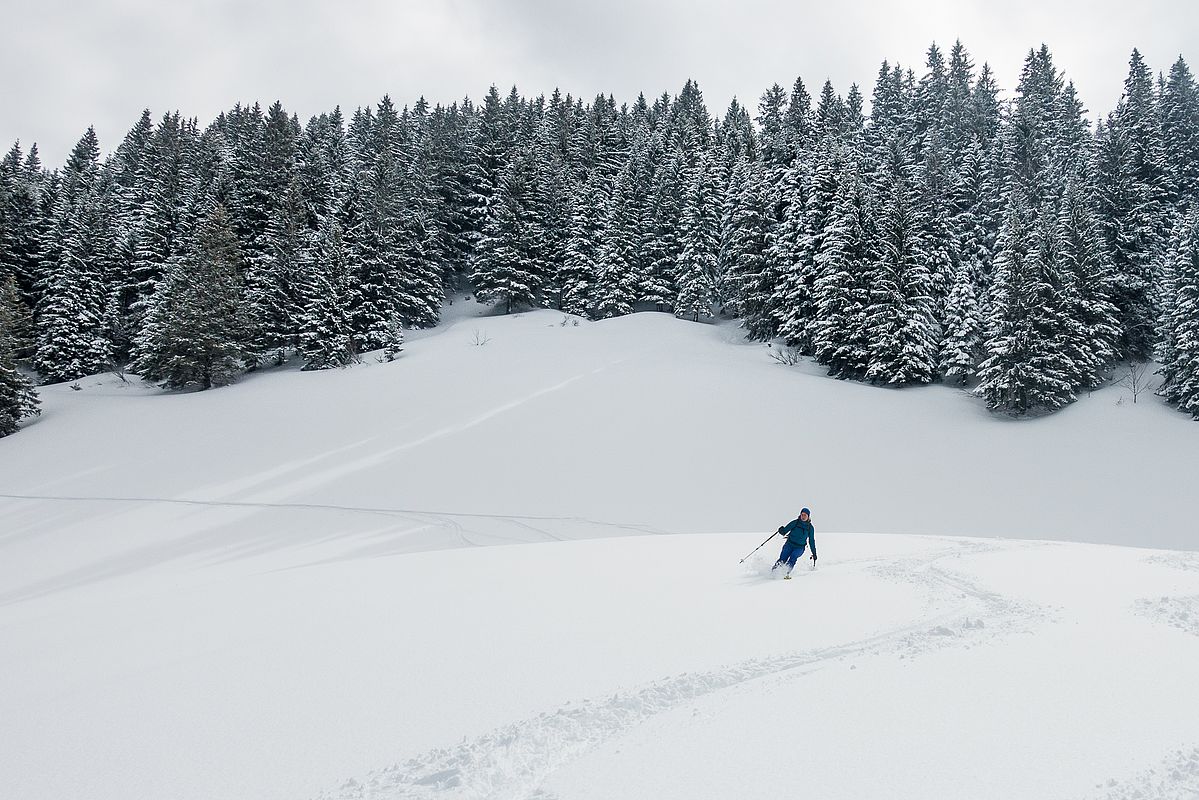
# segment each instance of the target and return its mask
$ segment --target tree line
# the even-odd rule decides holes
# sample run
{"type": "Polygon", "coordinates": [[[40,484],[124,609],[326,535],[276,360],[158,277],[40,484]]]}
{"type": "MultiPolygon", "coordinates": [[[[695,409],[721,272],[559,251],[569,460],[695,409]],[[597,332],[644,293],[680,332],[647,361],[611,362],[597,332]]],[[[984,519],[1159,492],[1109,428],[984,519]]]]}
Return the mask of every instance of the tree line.
{"type": "Polygon", "coordinates": [[[719,314],[736,316],[753,340],[781,339],[838,377],[894,386],[946,381],[969,385],[994,411],[1019,416],[1053,411],[1109,379],[1117,363],[1159,359],[1163,397],[1199,418],[1199,93],[1183,58],[1156,77],[1135,49],[1118,107],[1095,123],[1045,46],[1029,51],[1013,98],[1005,101],[987,64],[979,68],[957,42],[947,54],[933,44],[920,72],[883,61],[868,106],[857,84],[842,95],[827,81],[814,98],[802,80],[765,91],[754,114],[736,100],[714,117],[691,80],[677,93],[620,105],[611,97],[501,95],[493,85],[482,101],[397,108],[389,97],[346,118],[338,108],[302,123],[280,104],[236,106],[205,127],[174,112],[156,119],[146,110],[113,153],[105,158],[90,127],[61,168],[46,170],[36,150],[15,144],[0,162],[0,434],[38,407],[23,362],[45,382],[67,381],[120,366],[168,388],[223,386],[245,370],[299,356],[308,370],[345,366],[369,350],[395,356],[406,328],[436,325],[446,294],[466,288],[506,311],[547,307],[597,320],[651,308],[696,321],[719,314]]]}

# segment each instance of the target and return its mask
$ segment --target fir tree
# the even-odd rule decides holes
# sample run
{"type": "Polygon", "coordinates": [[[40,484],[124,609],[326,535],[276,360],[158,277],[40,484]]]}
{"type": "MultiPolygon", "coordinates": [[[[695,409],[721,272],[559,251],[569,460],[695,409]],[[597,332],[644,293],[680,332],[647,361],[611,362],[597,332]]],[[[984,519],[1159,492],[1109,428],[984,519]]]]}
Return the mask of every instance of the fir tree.
{"type": "Polygon", "coordinates": [[[678,296],[674,311],[679,318],[691,318],[695,321],[711,315],[711,305],[714,298],[716,264],[719,241],[719,223],[716,198],[707,161],[701,160],[695,169],[680,226],[680,239],[682,249],[676,269],[678,296]]]}
{"type": "Polygon", "coordinates": [[[111,234],[104,206],[98,143],[93,129],[89,128],[74,149],[64,174],[62,189],[57,197],[53,226],[53,247],[48,249],[41,303],[37,315],[39,330],[35,364],[46,383],[73,380],[106,369],[111,363],[111,344],[106,335],[105,324],[106,289],[104,283],[108,253],[106,236],[111,234]]]}
{"type": "MultiPolygon", "coordinates": [[[[812,321],[815,317],[814,285],[820,269],[815,257],[820,252],[829,229],[838,190],[837,180],[842,164],[842,149],[833,132],[820,140],[810,181],[804,181],[802,195],[804,206],[801,216],[789,207],[779,233],[780,257],[787,251],[790,263],[779,284],[780,302],[779,306],[780,322],[779,331],[789,344],[797,346],[805,353],[812,353],[812,321]]],[[[796,163],[794,180],[803,180],[806,176],[796,163]]],[[[799,202],[800,194],[793,194],[790,202],[799,202]]],[[[798,188],[801,184],[791,183],[788,188],[798,188]]]]}
{"type": "Polygon", "coordinates": [[[1169,76],[1160,98],[1161,148],[1166,160],[1165,167],[1169,182],[1165,200],[1179,206],[1199,204],[1199,89],[1184,59],[1180,56],[1171,68],[1169,76]]]}
{"type": "Polygon", "coordinates": [[[397,324],[429,324],[431,296],[439,291],[440,281],[425,259],[421,229],[406,213],[409,207],[404,178],[405,164],[400,117],[389,97],[384,96],[374,115],[364,111],[356,113],[351,127],[355,153],[356,171],[351,178],[347,192],[348,214],[352,221],[345,234],[352,241],[354,261],[350,283],[351,318],[356,351],[360,353],[393,345],[397,324]]]}
{"type": "Polygon", "coordinates": [[[771,269],[771,262],[768,257],[769,207],[766,169],[763,165],[743,157],[739,159],[733,171],[728,190],[730,197],[719,259],[721,273],[724,279],[729,312],[740,317],[749,338],[764,341],[773,338],[777,331],[772,306],[776,278],[771,269]]]}
{"type": "Polygon", "coordinates": [[[980,383],[976,390],[992,410],[1015,416],[1055,410],[1074,400],[1070,371],[1061,349],[1063,334],[1046,257],[1053,243],[1046,238],[1045,219],[1036,219],[1023,192],[1013,192],[999,239],[995,275],[989,294],[983,361],[979,368],[980,383]]]}
{"type": "Polygon", "coordinates": [[[925,235],[927,223],[919,203],[919,189],[922,169],[908,166],[910,157],[897,138],[892,138],[878,176],[875,225],[876,235],[868,269],[870,288],[864,323],[871,351],[866,377],[874,383],[893,385],[930,382],[934,378],[939,334],[933,313],[932,278],[929,266],[930,258],[925,235]]]}
{"type": "Polygon", "coordinates": [[[602,220],[606,207],[607,197],[602,187],[592,174],[579,186],[579,194],[573,201],[569,233],[563,263],[556,282],[559,288],[559,308],[565,312],[578,315],[592,315],[595,303],[594,298],[597,282],[596,265],[601,244],[602,220]]]}
{"type": "Polygon", "coordinates": [[[949,382],[964,383],[973,378],[981,350],[982,332],[982,319],[976,294],[973,270],[969,262],[960,262],[957,268],[946,304],[938,367],[941,375],[949,382]]]}
{"type": "Polygon", "coordinates": [[[9,276],[0,285],[0,438],[17,432],[21,418],[40,414],[39,401],[31,381],[20,372],[18,366],[18,354],[29,346],[25,338],[31,326],[28,311],[24,305],[17,282],[13,276],[9,276]]]}
{"type": "Polygon", "coordinates": [[[1104,222],[1114,267],[1114,301],[1117,306],[1122,333],[1120,342],[1122,355],[1131,358],[1147,358],[1153,346],[1153,311],[1148,299],[1151,293],[1153,262],[1160,246],[1165,224],[1162,203],[1163,167],[1156,95],[1151,74],[1138,51],[1133,50],[1124,94],[1115,112],[1109,117],[1106,140],[1102,142],[1100,191],[1103,199],[1104,222]]]}
{"type": "Polygon", "coordinates": [[[608,318],[631,313],[637,299],[635,219],[636,212],[632,181],[632,170],[626,167],[617,178],[603,217],[604,222],[596,258],[595,314],[600,318],[608,318]]]}
{"type": "Polygon", "coordinates": [[[0,279],[7,274],[15,278],[23,298],[33,306],[37,300],[36,284],[39,268],[43,217],[40,200],[42,178],[36,145],[24,157],[19,143],[15,143],[0,162],[0,279]]]}
{"type": "Polygon", "coordinates": [[[1166,275],[1169,302],[1161,324],[1161,345],[1159,354],[1162,364],[1163,383],[1159,391],[1162,396],[1181,411],[1191,414],[1193,418],[1199,419],[1199,208],[1192,207],[1188,214],[1178,221],[1168,251],[1166,275]]]}
{"type": "Polygon", "coordinates": [[[803,306],[800,298],[807,297],[807,280],[809,273],[800,261],[802,248],[808,228],[806,213],[810,182],[809,165],[797,160],[787,171],[782,189],[783,208],[781,221],[769,230],[767,256],[770,271],[777,276],[769,306],[775,319],[774,327],[778,334],[785,336],[790,344],[797,344],[803,337],[802,320],[796,308],[803,306]]]}
{"type": "Polygon", "coordinates": [[[405,112],[401,118],[400,140],[404,166],[402,208],[399,221],[402,234],[404,260],[399,273],[398,308],[400,321],[407,327],[431,327],[437,323],[444,294],[444,267],[437,209],[437,199],[428,129],[427,107],[422,97],[412,113],[405,112]]]}
{"type": "Polygon", "coordinates": [[[1094,188],[1085,163],[1078,166],[1067,182],[1056,220],[1057,255],[1060,261],[1062,313],[1068,324],[1066,355],[1072,367],[1072,382],[1077,389],[1100,386],[1118,355],[1120,332],[1117,309],[1112,300],[1114,278],[1111,258],[1103,246],[1101,222],[1094,206],[1094,188]]]}
{"type": "Polygon", "coordinates": [[[784,89],[776,83],[763,94],[759,102],[759,112],[756,118],[760,132],[760,153],[762,162],[766,170],[767,177],[771,184],[777,187],[781,182],[783,173],[792,160],[791,151],[792,146],[784,129],[784,116],[787,106],[787,97],[784,89]]]}
{"type": "Polygon", "coordinates": [[[536,306],[539,280],[538,269],[532,258],[531,243],[535,235],[530,229],[532,224],[522,204],[527,200],[528,187],[517,164],[514,160],[509,166],[489,205],[488,220],[474,258],[472,279],[480,300],[502,304],[507,314],[515,308],[536,306]]]}
{"type": "Polygon", "coordinates": [[[861,171],[860,157],[855,153],[846,158],[838,177],[838,189],[827,232],[815,257],[818,272],[813,287],[814,316],[812,341],[814,354],[818,362],[827,366],[830,374],[840,378],[860,378],[866,376],[870,361],[870,343],[867,339],[866,317],[870,288],[867,282],[871,243],[873,236],[869,194],[861,171]]]}
{"type": "Polygon", "coordinates": [[[348,303],[349,253],[339,224],[333,217],[326,217],[321,224],[313,250],[313,257],[307,261],[305,274],[299,292],[303,308],[299,320],[299,350],[305,361],[304,369],[315,370],[346,366],[356,359],[348,303]]]}
{"type": "Polygon", "coordinates": [[[133,366],[144,378],[169,389],[181,389],[195,386],[204,389],[231,384],[250,361],[246,343],[250,330],[250,322],[242,302],[241,257],[229,214],[221,204],[206,209],[201,202],[197,212],[201,216],[180,255],[172,260],[154,297],[138,344],[139,358],[133,366]]]}

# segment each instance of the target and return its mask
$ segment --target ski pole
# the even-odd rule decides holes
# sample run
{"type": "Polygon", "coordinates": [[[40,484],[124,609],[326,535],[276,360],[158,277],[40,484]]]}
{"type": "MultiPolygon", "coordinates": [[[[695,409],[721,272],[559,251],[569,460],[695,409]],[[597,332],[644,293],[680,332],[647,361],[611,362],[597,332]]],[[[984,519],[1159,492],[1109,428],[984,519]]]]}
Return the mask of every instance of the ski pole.
{"type": "Polygon", "coordinates": [[[738,563],[742,563],[764,546],[779,533],[776,531],[750,553],[738,563]]]}

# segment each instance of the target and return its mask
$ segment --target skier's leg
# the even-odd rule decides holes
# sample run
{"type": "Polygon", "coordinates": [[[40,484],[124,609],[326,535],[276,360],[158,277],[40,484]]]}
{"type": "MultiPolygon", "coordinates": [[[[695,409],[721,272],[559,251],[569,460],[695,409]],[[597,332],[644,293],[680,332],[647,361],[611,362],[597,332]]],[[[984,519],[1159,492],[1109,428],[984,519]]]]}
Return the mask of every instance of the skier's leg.
{"type": "Polygon", "coordinates": [[[803,546],[793,546],[789,545],[789,550],[786,561],[788,567],[787,571],[788,575],[794,568],[803,550],[803,546]]]}
{"type": "Polygon", "coordinates": [[[778,559],[772,569],[772,571],[777,568],[784,565],[794,566],[794,561],[789,561],[790,553],[793,548],[790,542],[785,542],[781,551],[778,559]]]}

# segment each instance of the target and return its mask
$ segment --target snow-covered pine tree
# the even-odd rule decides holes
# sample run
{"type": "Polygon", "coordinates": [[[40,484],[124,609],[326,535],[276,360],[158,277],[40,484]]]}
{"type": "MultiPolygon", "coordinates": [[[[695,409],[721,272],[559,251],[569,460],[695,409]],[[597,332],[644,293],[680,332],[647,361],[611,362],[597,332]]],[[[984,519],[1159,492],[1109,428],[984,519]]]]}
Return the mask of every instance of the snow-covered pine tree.
{"type": "Polygon", "coordinates": [[[128,133],[112,158],[114,197],[115,275],[110,289],[114,294],[112,309],[116,317],[112,325],[114,329],[114,350],[117,360],[125,360],[141,316],[137,283],[132,277],[134,259],[139,246],[139,232],[143,225],[144,210],[148,207],[153,181],[153,173],[150,158],[153,143],[154,125],[148,108],[128,133]]]}
{"type": "Polygon", "coordinates": [[[760,158],[766,173],[766,178],[770,185],[776,188],[781,184],[783,175],[791,160],[790,147],[784,127],[784,116],[787,106],[787,97],[784,89],[777,82],[761,96],[756,119],[759,128],[760,158]]]}
{"type": "Polygon", "coordinates": [[[1120,345],[1122,357],[1140,359],[1149,357],[1153,345],[1154,312],[1149,302],[1153,277],[1151,270],[1161,244],[1167,211],[1162,206],[1164,168],[1161,151],[1161,129],[1158,123],[1157,100],[1152,75],[1139,52],[1133,50],[1123,96],[1115,111],[1109,116],[1105,139],[1101,144],[1099,188],[1102,200],[1101,212],[1114,267],[1114,298],[1122,330],[1120,345]]]}
{"type": "Polygon", "coordinates": [[[134,296],[131,301],[132,331],[135,339],[140,328],[146,305],[160,278],[165,265],[176,252],[181,222],[190,189],[189,184],[197,179],[193,162],[196,143],[194,134],[176,112],[164,115],[154,130],[143,156],[138,162],[139,173],[133,178],[131,205],[127,210],[132,244],[129,283],[134,296]]]}
{"type": "Polygon", "coordinates": [[[653,184],[656,159],[660,159],[660,154],[655,151],[651,112],[645,100],[641,97],[631,116],[629,132],[628,179],[626,210],[632,227],[632,247],[630,255],[636,302],[645,302],[650,289],[647,279],[652,270],[652,262],[646,244],[653,236],[653,184]]]}
{"type": "Polygon", "coordinates": [[[531,191],[528,211],[536,223],[534,248],[536,262],[541,273],[538,278],[540,302],[548,306],[561,297],[561,286],[557,283],[565,262],[569,239],[571,216],[571,180],[565,158],[559,125],[563,124],[565,102],[556,90],[549,106],[537,123],[530,167],[531,191]]]}
{"type": "Polygon", "coordinates": [[[962,162],[966,151],[975,139],[972,127],[972,97],[974,82],[974,66],[970,56],[959,39],[951,49],[945,87],[944,103],[940,123],[943,142],[955,171],[962,162]]]}
{"type": "Polygon", "coordinates": [[[182,389],[195,386],[204,389],[231,384],[253,359],[246,348],[252,325],[242,298],[242,260],[230,216],[222,205],[213,203],[206,193],[199,193],[189,214],[197,219],[192,230],[185,234],[180,253],[168,264],[159,287],[152,300],[138,344],[139,356],[132,367],[144,378],[169,389],[182,389]]]}
{"type": "Polygon", "coordinates": [[[511,157],[515,136],[514,104],[510,96],[508,104],[500,97],[496,86],[492,84],[478,112],[478,122],[474,144],[474,155],[482,180],[479,188],[485,208],[501,182],[511,157]]]}
{"type": "Polygon", "coordinates": [[[386,348],[392,341],[400,315],[400,288],[405,259],[412,244],[403,227],[404,196],[402,155],[400,149],[399,115],[389,97],[384,96],[375,113],[361,109],[354,114],[350,136],[355,167],[348,189],[346,215],[350,222],[343,232],[352,245],[352,269],[350,281],[351,319],[356,353],[386,348]]]}
{"type": "Polygon", "coordinates": [[[298,292],[301,302],[299,320],[298,348],[305,362],[304,370],[318,370],[345,366],[356,360],[348,305],[349,255],[340,225],[334,216],[327,216],[322,221],[311,250],[311,257],[305,260],[298,292]]]}
{"type": "MultiPolygon", "coordinates": [[[[786,217],[780,229],[777,244],[790,251],[791,262],[779,281],[780,302],[778,312],[780,319],[779,334],[807,355],[812,353],[812,322],[815,317],[814,284],[819,272],[816,256],[823,247],[823,240],[829,229],[838,189],[837,180],[841,169],[842,149],[839,131],[834,128],[824,133],[816,147],[810,180],[804,181],[802,218],[798,219],[789,203],[798,201],[798,195],[790,195],[786,217]],[[794,226],[802,223],[802,230],[797,232],[794,226]]],[[[793,168],[797,178],[803,176],[805,172],[798,160],[793,168]]],[[[788,189],[796,189],[800,184],[789,182],[788,189]]]]}
{"type": "Polygon", "coordinates": [[[21,175],[22,155],[18,141],[0,161],[0,281],[10,276],[16,278],[17,268],[15,250],[16,228],[15,198],[21,175]]]}
{"type": "Polygon", "coordinates": [[[983,63],[971,95],[970,128],[974,136],[984,147],[989,147],[998,135],[1000,124],[1000,103],[998,97],[999,89],[989,64],[983,63]]]}
{"type": "Polygon", "coordinates": [[[997,179],[997,154],[989,151],[977,136],[969,144],[953,177],[954,183],[951,196],[949,224],[959,265],[966,264],[977,293],[985,287],[991,274],[995,243],[1001,218],[999,213],[1002,203],[997,179]]]}
{"type": "Polygon", "coordinates": [[[437,323],[444,298],[444,257],[440,250],[442,237],[439,228],[438,204],[428,127],[427,105],[422,98],[411,113],[405,110],[400,121],[400,150],[403,161],[402,194],[402,208],[399,219],[403,260],[399,271],[398,302],[399,317],[404,327],[431,327],[437,323]]]}
{"type": "Polygon", "coordinates": [[[472,281],[480,300],[500,304],[508,314],[515,308],[536,306],[540,279],[540,269],[534,261],[531,245],[536,234],[532,229],[534,223],[524,205],[529,199],[530,188],[520,158],[514,158],[507,167],[488,208],[488,219],[472,263],[472,281]]]}
{"type": "Polygon", "coordinates": [[[32,327],[29,312],[25,305],[15,276],[9,275],[0,282],[0,437],[10,435],[18,430],[20,419],[40,413],[39,402],[31,381],[18,368],[19,354],[30,346],[25,338],[32,327]]]}
{"type": "Polygon", "coordinates": [[[870,344],[866,339],[865,315],[871,289],[866,280],[873,234],[869,194],[863,175],[862,156],[854,144],[846,144],[846,152],[837,180],[838,188],[828,226],[815,257],[818,272],[813,287],[814,318],[812,322],[812,346],[817,361],[829,367],[829,374],[841,378],[861,378],[866,375],[870,361],[870,344]]]}
{"type": "Polygon", "coordinates": [[[1117,310],[1111,299],[1114,279],[1111,258],[1104,245],[1101,223],[1095,208],[1095,192],[1089,164],[1084,158],[1075,167],[1067,181],[1059,207],[1055,229],[1062,286],[1062,314],[1068,326],[1065,350],[1072,369],[1072,382],[1077,389],[1101,386],[1117,356],[1120,333],[1117,310]]]}
{"type": "Polygon", "coordinates": [[[740,317],[750,339],[765,341],[776,336],[776,325],[771,305],[776,281],[767,252],[769,202],[767,198],[767,167],[760,162],[743,156],[735,165],[729,185],[728,215],[720,253],[720,272],[724,276],[729,312],[740,317]]]}
{"type": "Polygon", "coordinates": [[[269,359],[277,365],[285,362],[287,351],[297,345],[301,301],[299,291],[306,263],[310,258],[310,235],[306,226],[304,205],[299,179],[294,176],[284,190],[285,196],[272,211],[266,234],[266,250],[260,253],[256,263],[246,272],[246,297],[252,328],[252,349],[263,359],[269,359]]]}
{"type": "MultiPolygon", "coordinates": [[[[925,152],[930,140],[935,138],[937,148],[945,148],[943,126],[949,95],[949,80],[943,53],[934,42],[927,51],[925,72],[916,87],[912,109],[913,149],[915,158],[929,160],[929,155],[925,152]]],[[[933,157],[937,159],[946,157],[943,153],[933,157]]]]}
{"type": "MultiPolygon", "coordinates": [[[[843,99],[836,92],[830,80],[826,80],[822,88],[821,95],[814,112],[814,127],[815,137],[818,142],[831,137],[838,137],[843,131],[846,121],[847,110],[843,99]]],[[[797,153],[797,157],[802,157],[802,151],[797,153]]]]}
{"type": "Polygon", "coordinates": [[[975,287],[975,271],[970,261],[961,261],[957,266],[946,304],[944,313],[938,367],[940,373],[946,381],[963,384],[973,378],[981,349],[982,333],[982,319],[975,287]]]}
{"type": "Polygon", "coordinates": [[[15,278],[23,299],[32,307],[37,304],[38,294],[36,284],[40,270],[41,236],[44,218],[41,202],[42,175],[36,144],[25,157],[18,142],[8,152],[0,164],[0,278],[8,274],[15,278]]]}
{"type": "Polygon", "coordinates": [[[1161,343],[1158,355],[1162,365],[1163,383],[1158,392],[1170,403],[1199,420],[1199,206],[1192,206],[1186,216],[1179,218],[1170,241],[1164,279],[1170,297],[1160,325],[1161,343]]]}
{"type": "Polygon", "coordinates": [[[764,329],[774,331],[776,335],[784,335],[794,328],[792,299],[796,292],[796,288],[804,285],[805,274],[800,267],[800,252],[808,226],[806,219],[807,200],[811,183],[810,165],[804,159],[797,159],[785,172],[780,194],[781,220],[768,230],[767,258],[769,271],[776,276],[769,301],[765,305],[772,311],[773,324],[764,324],[764,329]]]}
{"type": "Polygon", "coordinates": [[[264,358],[280,365],[286,358],[287,351],[296,345],[299,299],[296,292],[302,262],[308,258],[307,215],[299,168],[299,134],[297,124],[276,101],[268,110],[263,130],[263,166],[257,177],[257,191],[265,196],[265,225],[258,237],[245,244],[246,274],[246,300],[253,329],[253,348],[264,358]]]}
{"type": "Polygon", "coordinates": [[[108,368],[111,362],[111,346],[105,332],[105,311],[107,292],[104,284],[107,254],[105,245],[111,243],[111,229],[106,226],[98,140],[90,127],[73,150],[63,175],[62,186],[56,199],[52,235],[53,247],[47,249],[40,305],[36,315],[39,329],[35,365],[46,383],[76,379],[108,368]]]}
{"type": "Polygon", "coordinates": [[[1052,254],[1052,228],[1046,224],[1046,217],[1036,218],[1025,192],[1015,189],[1009,195],[1007,213],[999,236],[994,278],[989,291],[983,361],[979,367],[979,384],[975,391],[983,397],[991,410],[1015,416],[1052,411],[1074,400],[1071,369],[1062,351],[1064,331],[1060,320],[1046,256],[1052,254]]]}
{"type": "Polygon", "coordinates": [[[636,269],[637,229],[637,209],[633,183],[634,179],[632,165],[627,163],[615,180],[605,208],[596,256],[596,280],[594,292],[595,313],[598,318],[608,318],[632,313],[638,294],[636,269]]]}
{"type": "Polygon", "coordinates": [[[845,108],[841,131],[844,136],[850,138],[860,137],[865,131],[864,98],[857,83],[852,83],[845,97],[845,108]]]}
{"type": "Polygon", "coordinates": [[[923,179],[922,166],[911,166],[912,155],[895,133],[881,154],[883,160],[876,172],[874,189],[875,235],[868,270],[870,290],[865,315],[866,340],[870,343],[870,356],[866,376],[871,382],[888,385],[900,385],[930,382],[934,379],[939,332],[932,305],[929,249],[925,237],[927,222],[920,204],[920,189],[923,179]]]}
{"type": "Polygon", "coordinates": [[[675,271],[678,288],[678,297],[673,311],[678,318],[698,320],[710,316],[715,292],[715,276],[719,243],[718,201],[713,184],[713,175],[708,160],[702,156],[693,172],[679,229],[679,238],[682,249],[675,271]]]}
{"type": "Polygon", "coordinates": [[[642,225],[645,268],[640,289],[640,301],[654,305],[659,310],[672,309],[677,297],[678,288],[675,278],[674,268],[680,254],[679,231],[686,180],[685,156],[673,140],[667,125],[662,123],[654,133],[651,142],[652,183],[642,225]]]}
{"type": "Polygon", "coordinates": [[[1160,110],[1162,149],[1165,159],[1165,169],[1168,179],[1167,202],[1178,208],[1199,204],[1199,89],[1185,60],[1180,56],[1171,69],[1160,99],[1160,110]]]}
{"type": "Polygon", "coordinates": [[[954,234],[952,197],[955,181],[949,153],[942,140],[940,131],[936,125],[929,127],[924,133],[921,149],[922,168],[920,172],[919,201],[924,219],[923,239],[926,243],[930,284],[929,290],[935,319],[943,319],[947,296],[955,279],[960,254],[957,248],[958,241],[954,234]]]}
{"type": "MultiPolygon", "coordinates": [[[[785,138],[785,149],[781,155],[783,167],[789,166],[798,158],[805,158],[815,146],[818,121],[812,109],[811,98],[801,77],[797,76],[790,93],[782,120],[783,134],[785,138]]],[[[826,83],[826,88],[831,91],[831,83],[826,83]]]]}
{"type": "Polygon", "coordinates": [[[607,198],[602,187],[592,174],[576,187],[577,194],[571,201],[571,210],[570,224],[563,264],[556,281],[559,291],[559,309],[567,313],[581,315],[592,315],[595,304],[593,297],[596,287],[595,267],[601,242],[601,221],[607,207],[607,198]]]}
{"type": "Polygon", "coordinates": [[[31,308],[36,308],[41,297],[35,284],[41,265],[45,237],[49,227],[49,210],[53,205],[55,178],[46,176],[42,167],[36,142],[26,156],[23,171],[23,191],[18,190],[16,219],[18,226],[16,245],[18,280],[31,308]],[[27,276],[28,284],[21,283],[22,275],[27,276]]]}
{"type": "Polygon", "coordinates": [[[447,108],[436,106],[431,116],[429,145],[437,200],[438,229],[441,239],[438,249],[444,264],[443,282],[447,291],[454,290],[464,282],[468,262],[478,230],[473,207],[468,208],[468,201],[478,193],[470,186],[471,152],[471,121],[468,103],[461,107],[455,103],[447,108]]]}

